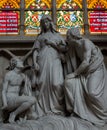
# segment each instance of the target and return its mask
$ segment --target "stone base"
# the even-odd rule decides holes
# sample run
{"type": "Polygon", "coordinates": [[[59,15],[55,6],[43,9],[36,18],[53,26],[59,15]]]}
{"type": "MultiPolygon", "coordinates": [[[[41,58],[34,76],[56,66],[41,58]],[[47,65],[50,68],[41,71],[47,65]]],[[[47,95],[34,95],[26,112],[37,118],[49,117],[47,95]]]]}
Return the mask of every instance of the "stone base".
{"type": "Polygon", "coordinates": [[[29,120],[25,121],[23,120],[14,124],[3,124],[0,126],[0,130],[107,130],[107,125],[103,126],[105,127],[96,126],[87,121],[85,121],[79,118],[75,117],[68,117],[56,116],[52,115],[50,116],[51,115],[42,117],[39,119],[35,121],[36,120],[29,120]]]}

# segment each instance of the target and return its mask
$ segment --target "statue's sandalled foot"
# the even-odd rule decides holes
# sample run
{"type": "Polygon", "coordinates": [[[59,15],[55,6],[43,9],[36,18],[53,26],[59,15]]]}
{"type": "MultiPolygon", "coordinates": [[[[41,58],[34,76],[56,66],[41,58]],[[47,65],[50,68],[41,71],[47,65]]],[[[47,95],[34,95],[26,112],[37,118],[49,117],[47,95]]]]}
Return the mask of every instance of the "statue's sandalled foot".
{"type": "Polygon", "coordinates": [[[13,111],[12,113],[10,113],[9,119],[9,123],[15,123],[15,117],[16,117],[13,111]]]}

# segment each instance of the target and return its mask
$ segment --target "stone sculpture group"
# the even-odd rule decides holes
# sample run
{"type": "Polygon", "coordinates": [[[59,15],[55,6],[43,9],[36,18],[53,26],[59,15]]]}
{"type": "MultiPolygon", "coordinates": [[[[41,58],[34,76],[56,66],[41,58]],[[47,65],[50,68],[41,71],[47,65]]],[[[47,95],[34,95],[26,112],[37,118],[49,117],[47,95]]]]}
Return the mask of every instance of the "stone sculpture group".
{"type": "Polygon", "coordinates": [[[8,71],[4,77],[3,83],[2,96],[3,105],[2,109],[3,113],[7,112],[8,114],[7,118],[3,116],[4,123],[0,126],[0,130],[63,130],[103,130],[103,128],[107,122],[107,101],[106,103],[107,95],[107,79],[103,56],[99,48],[95,45],[88,39],[81,36],[79,28],[70,28],[67,32],[65,41],[58,31],[57,33],[52,20],[49,15],[44,15],[40,21],[41,33],[37,36],[32,49],[27,56],[31,55],[33,63],[32,66],[26,67],[22,58],[14,56],[12,58],[10,61],[10,66],[8,67],[8,71]],[[31,78],[27,73],[25,73],[27,67],[32,74],[31,78]]]}

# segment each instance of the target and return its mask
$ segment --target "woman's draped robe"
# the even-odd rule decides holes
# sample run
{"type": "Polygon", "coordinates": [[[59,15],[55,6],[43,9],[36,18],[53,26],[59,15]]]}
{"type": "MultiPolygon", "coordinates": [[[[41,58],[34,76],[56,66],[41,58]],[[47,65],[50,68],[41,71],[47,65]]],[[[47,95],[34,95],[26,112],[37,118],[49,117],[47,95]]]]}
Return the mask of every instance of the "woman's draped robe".
{"type": "Polygon", "coordinates": [[[63,82],[64,84],[63,71],[60,56],[59,52],[55,49],[49,45],[46,45],[45,41],[49,39],[49,40],[54,41],[56,45],[61,43],[62,45],[60,46],[65,46],[63,39],[59,34],[60,33],[53,33],[46,35],[48,34],[42,33],[44,34],[39,35],[37,39],[34,44],[34,48],[37,52],[38,50],[37,62],[39,65],[40,69],[37,76],[37,82],[39,90],[38,103],[37,101],[36,108],[35,108],[38,115],[38,117],[51,113],[60,114],[62,115],[64,112],[64,107],[63,96],[64,98],[63,89],[63,82]]]}

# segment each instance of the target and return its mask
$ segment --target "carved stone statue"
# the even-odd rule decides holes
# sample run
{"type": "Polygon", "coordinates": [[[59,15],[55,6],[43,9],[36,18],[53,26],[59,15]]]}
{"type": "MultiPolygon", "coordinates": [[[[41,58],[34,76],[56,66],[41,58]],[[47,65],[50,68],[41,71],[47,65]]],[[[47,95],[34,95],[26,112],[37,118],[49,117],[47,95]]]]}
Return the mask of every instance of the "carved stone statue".
{"type": "Polygon", "coordinates": [[[103,124],[107,123],[107,101],[106,103],[107,97],[107,73],[105,68],[103,56],[101,53],[101,52],[98,47],[93,44],[89,39],[83,38],[80,34],[79,28],[72,28],[68,30],[67,35],[68,49],[69,47],[68,53],[66,59],[67,63],[66,64],[66,73],[68,73],[68,75],[66,75],[65,84],[65,91],[66,107],[68,111],[72,114],[72,112],[76,113],[77,115],[83,119],[93,123],[93,124],[98,125],[105,125],[103,124]]]}
{"type": "Polygon", "coordinates": [[[23,72],[22,74],[22,70],[24,66],[23,67],[23,63],[19,58],[15,57],[11,59],[9,68],[10,70],[5,76],[4,78],[3,85],[2,95],[3,105],[2,109],[4,110],[8,110],[10,112],[9,121],[11,123],[13,123],[15,120],[16,116],[28,109],[30,109],[30,107],[36,103],[36,99],[35,98],[31,96],[31,86],[30,82],[27,77],[23,72]]]}
{"type": "Polygon", "coordinates": [[[64,80],[63,76],[63,72],[60,55],[61,52],[57,50],[59,50],[63,49],[65,46],[65,42],[59,33],[55,30],[51,17],[48,15],[44,15],[42,18],[40,23],[41,27],[41,32],[37,37],[33,47],[33,58],[35,70],[38,71],[37,78],[37,83],[39,87],[39,95],[38,100],[39,104],[37,104],[37,108],[36,110],[38,114],[38,116],[42,116],[46,114],[50,114],[53,113],[63,115],[64,113],[64,107],[63,100],[64,96],[63,91],[63,84],[64,80]]]}
{"type": "Polygon", "coordinates": [[[6,74],[3,86],[3,109],[7,108],[8,110],[13,109],[13,104],[17,105],[16,106],[16,110],[12,110],[9,120],[11,123],[1,124],[0,130],[58,130],[106,130],[107,128],[106,124],[107,120],[107,104],[106,100],[107,98],[106,93],[107,89],[106,78],[106,71],[103,60],[103,57],[99,48],[94,45],[91,41],[87,39],[82,37],[78,28],[68,29],[66,42],[61,36],[55,29],[51,17],[45,14],[40,21],[41,31],[37,37],[35,41],[34,45],[32,49],[25,57],[32,53],[33,65],[35,75],[30,79],[33,83],[32,86],[36,88],[36,91],[33,91],[33,93],[39,93],[32,95],[26,95],[26,91],[22,91],[22,96],[20,95],[20,91],[23,82],[24,80],[25,82],[24,88],[28,89],[29,87],[26,88],[26,81],[29,81],[29,77],[25,80],[26,75],[21,72],[23,66],[19,59],[15,58],[15,67],[10,71],[6,74]],[[34,110],[38,118],[27,120],[23,119],[19,120],[14,123],[15,117],[20,113],[31,107],[32,105],[36,108],[32,110],[34,110]],[[8,96],[8,98],[5,97],[8,96]]]}

